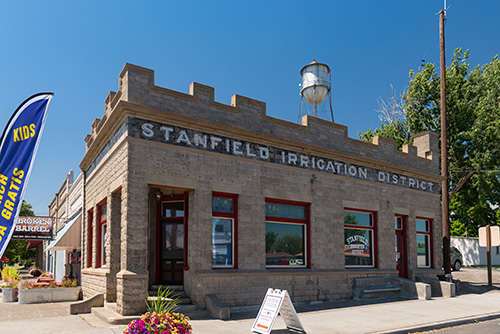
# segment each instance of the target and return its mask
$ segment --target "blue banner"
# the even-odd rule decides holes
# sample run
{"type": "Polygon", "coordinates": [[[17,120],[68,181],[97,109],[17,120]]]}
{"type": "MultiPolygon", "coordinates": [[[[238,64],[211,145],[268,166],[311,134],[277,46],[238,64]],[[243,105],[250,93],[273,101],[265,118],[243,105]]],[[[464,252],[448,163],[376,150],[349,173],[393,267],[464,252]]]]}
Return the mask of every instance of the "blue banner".
{"type": "Polygon", "coordinates": [[[9,121],[4,131],[0,141],[0,257],[2,256],[7,246],[14,231],[14,222],[19,214],[25,190],[46,120],[47,111],[54,93],[39,93],[25,100],[16,110],[9,121]]]}

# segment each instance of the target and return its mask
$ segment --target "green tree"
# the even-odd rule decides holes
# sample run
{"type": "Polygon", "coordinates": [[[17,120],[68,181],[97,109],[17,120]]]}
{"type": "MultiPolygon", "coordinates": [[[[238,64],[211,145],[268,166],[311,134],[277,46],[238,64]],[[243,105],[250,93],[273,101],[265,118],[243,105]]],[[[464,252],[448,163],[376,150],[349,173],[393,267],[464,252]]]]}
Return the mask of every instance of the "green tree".
{"type": "Polygon", "coordinates": [[[279,234],[275,232],[270,231],[266,233],[266,253],[267,253],[271,252],[271,248],[274,244],[279,235],[279,234]]]}
{"type": "MultiPolygon", "coordinates": [[[[488,64],[471,69],[468,63],[469,51],[463,52],[460,48],[455,50],[451,64],[446,68],[448,127],[450,185],[449,189],[450,201],[451,235],[477,236],[477,225],[482,226],[499,221],[498,207],[500,202],[500,61],[496,55],[488,64]]],[[[412,135],[428,129],[440,133],[440,78],[433,63],[427,63],[417,73],[410,71],[410,83],[400,99],[393,96],[388,102],[382,104],[380,112],[381,128],[358,134],[362,140],[371,142],[373,136],[378,135],[394,139],[398,142],[398,146],[412,142],[412,135]]]]}
{"type": "Polygon", "coordinates": [[[291,255],[296,255],[303,252],[303,241],[302,236],[295,234],[285,233],[276,239],[269,252],[283,252],[287,253],[291,255]]]}
{"type": "MultiPolygon", "coordinates": [[[[35,259],[37,253],[33,250],[27,250],[26,248],[29,240],[11,239],[4,253],[4,255],[10,260],[9,262],[10,264],[19,263],[26,263],[31,264],[35,259]]],[[[32,205],[23,200],[19,216],[35,216],[32,205]]]]}

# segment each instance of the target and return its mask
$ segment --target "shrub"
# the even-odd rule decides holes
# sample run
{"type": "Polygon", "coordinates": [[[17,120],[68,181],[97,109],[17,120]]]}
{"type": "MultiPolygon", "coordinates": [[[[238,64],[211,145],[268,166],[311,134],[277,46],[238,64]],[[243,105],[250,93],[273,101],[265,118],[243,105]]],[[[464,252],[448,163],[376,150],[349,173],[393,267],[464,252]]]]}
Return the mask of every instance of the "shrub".
{"type": "Polygon", "coordinates": [[[149,296],[149,294],[146,295],[146,303],[149,313],[162,314],[170,313],[176,309],[180,301],[178,295],[174,294],[174,290],[167,287],[166,289],[162,289],[162,286],[159,286],[156,297],[154,296],[149,296]]]}
{"type": "Polygon", "coordinates": [[[18,289],[32,289],[32,286],[29,281],[25,280],[23,280],[18,283],[18,289]]]}
{"type": "Polygon", "coordinates": [[[152,333],[157,334],[192,334],[192,329],[188,317],[178,313],[170,313],[160,314],[147,312],[138,320],[132,321],[124,331],[123,334],[148,334],[152,333]]]}
{"type": "Polygon", "coordinates": [[[3,286],[6,287],[17,287],[18,282],[22,279],[21,278],[18,272],[18,268],[14,266],[7,266],[2,269],[1,274],[3,282],[3,286]]]}
{"type": "Polygon", "coordinates": [[[64,277],[62,281],[62,286],[65,287],[77,287],[78,283],[78,280],[75,278],[64,277]]]}
{"type": "Polygon", "coordinates": [[[29,269],[29,273],[33,276],[36,277],[40,277],[38,276],[42,275],[42,271],[35,266],[34,267],[30,267],[29,269]]]}
{"type": "Polygon", "coordinates": [[[46,278],[52,278],[52,279],[54,278],[54,274],[50,272],[46,271],[47,272],[43,272],[39,277],[46,278]]]}

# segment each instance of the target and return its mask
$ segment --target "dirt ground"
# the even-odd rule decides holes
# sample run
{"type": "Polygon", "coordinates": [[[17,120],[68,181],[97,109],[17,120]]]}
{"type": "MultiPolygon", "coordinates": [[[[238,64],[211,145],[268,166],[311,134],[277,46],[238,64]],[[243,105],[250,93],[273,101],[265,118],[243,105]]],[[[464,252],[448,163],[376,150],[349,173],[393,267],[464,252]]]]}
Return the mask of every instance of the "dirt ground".
{"type": "Polygon", "coordinates": [[[488,273],[487,268],[482,268],[464,267],[459,271],[453,271],[452,274],[453,279],[458,286],[457,293],[460,294],[473,293],[480,294],[500,290],[500,269],[492,269],[492,287],[488,287],[488,273]]]}

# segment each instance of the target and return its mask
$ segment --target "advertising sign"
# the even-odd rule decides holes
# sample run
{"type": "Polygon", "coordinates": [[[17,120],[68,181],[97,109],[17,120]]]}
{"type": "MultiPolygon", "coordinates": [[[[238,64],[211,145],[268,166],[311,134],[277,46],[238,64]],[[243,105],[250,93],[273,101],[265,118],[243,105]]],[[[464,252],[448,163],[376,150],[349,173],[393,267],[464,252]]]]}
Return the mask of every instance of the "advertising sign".
{"type": "Polygon", "coordinates": [[[43,240],[52,240],[52,231],[53,227],[52,218],[46,217],[38,217],[28,216],[26,217],[19,217],[15,222],[15,229],[13,234],[12,239],[43,240]]]}
{"type": "Polygon", "coordinates": [[[273,326],[278,315],[280,313],[284,321],[287,328],[304,333],[305,331],[288,294],[287,290],[282,290],[269,288],[260,309],[251,331],[263,334],[267,334],[271,333],[273,326]]]}
{"type": "Polygon", "coordinates": [[[0,140],[0,256],[2,256],[14,232],[14,220],[18,217],[26,188],[34,161],[45,123],[48,109],[54,93],[41,93],[32,96],[23,102],[16,110],[7,124],[0,140]]]}

